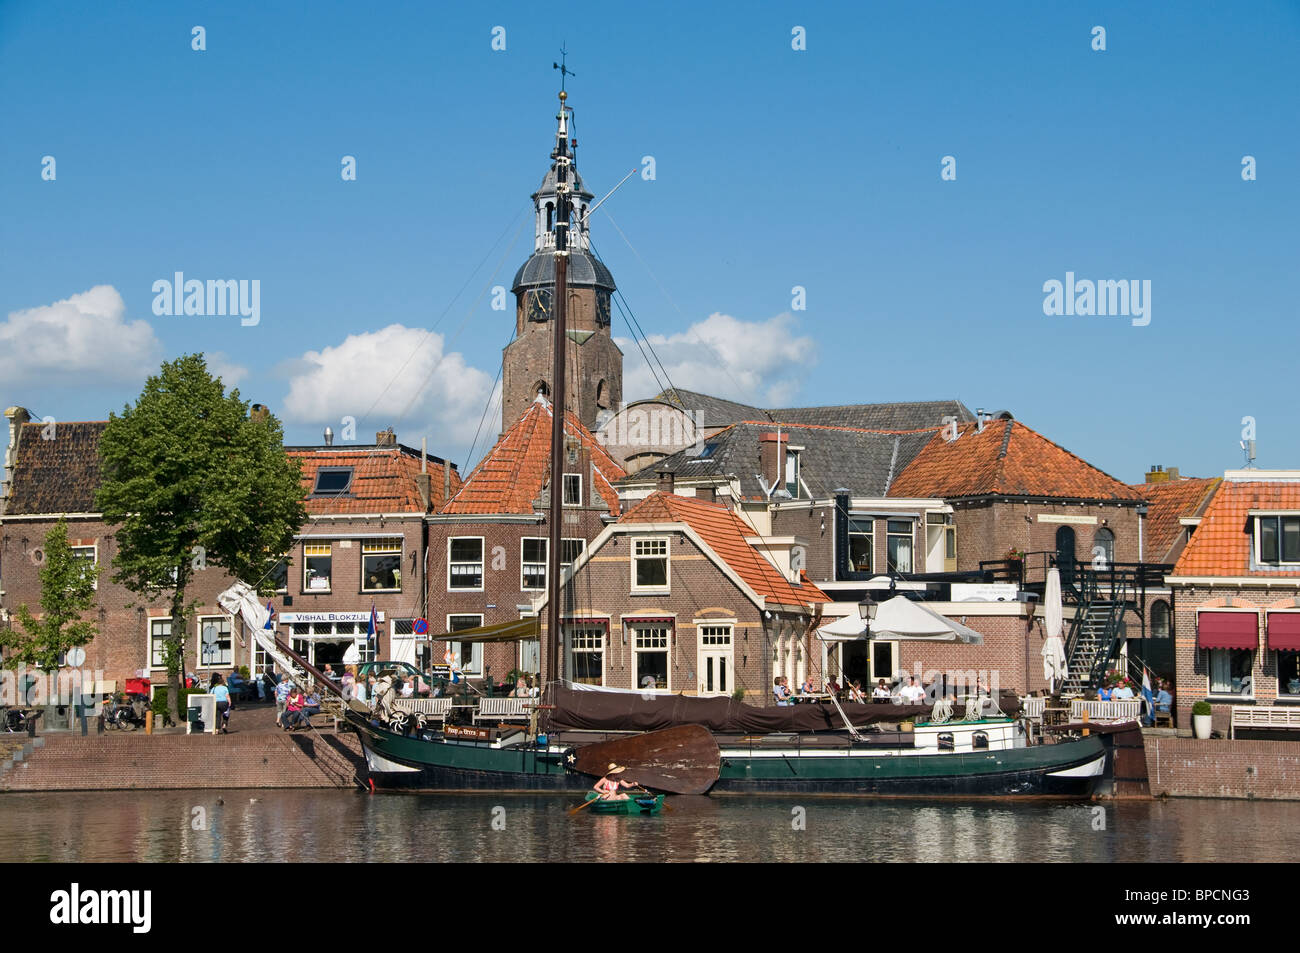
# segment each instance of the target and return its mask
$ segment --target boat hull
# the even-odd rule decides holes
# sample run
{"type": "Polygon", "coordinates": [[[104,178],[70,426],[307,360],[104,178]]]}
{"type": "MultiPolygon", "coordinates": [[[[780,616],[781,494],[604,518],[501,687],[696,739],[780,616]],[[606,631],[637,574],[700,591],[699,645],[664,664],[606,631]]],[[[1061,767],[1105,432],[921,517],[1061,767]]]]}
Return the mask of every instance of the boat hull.
{"type": "Polygon", "coordinates": [[[624,800],[597,800],[600,796],[594,792],[589,792],[586,801],[598,801],[587,808],[590,813],[604,815],[649,815],[658,814],[662,807],[664,795],[659,795],[650,797],[640,796],[631,796],[624,800]]]}
{"type": "MultiPolygon", "coordinates": [[[[710,794],[785,794],[922,797],[1034,797],[1087,798],[1093,794],[1102,778],[1108,752],[1099,738],[1091,737],[1056,744],[971,753],[912,754],[865,752],[849,749],[788,751],[723,748],[720,775],[710,794]]],[[[349,719],[360,734],[374,787],[380,790],[562,792],[590,790],[592,778],[564,769],[562,751],[523,747],[503,748],[468,741],[427,740],[399,735],[359,718],[349,719]]]]}

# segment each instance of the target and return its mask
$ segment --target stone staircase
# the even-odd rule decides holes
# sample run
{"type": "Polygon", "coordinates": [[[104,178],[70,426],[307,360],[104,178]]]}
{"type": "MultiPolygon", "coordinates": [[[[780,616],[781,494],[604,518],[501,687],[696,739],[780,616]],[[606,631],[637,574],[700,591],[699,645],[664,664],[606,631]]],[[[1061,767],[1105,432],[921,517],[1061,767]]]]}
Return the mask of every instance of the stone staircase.
{"type": "Polygon", "coordinates": [[[24,741],[44,744],[24,753],[25,746],[14,749],[24,756],[16,762],[0,748],[0,791],[256,788],[352,788],[364,783],[364,762],[357,737],[313,730],[304,735],[272,732],[220,735],[117,733],[90,736],[49,734],[24,741]]]}
{"type": "Polygon", "coordinates": [[[1078,627],[1078,638],[1067,661],[1067,674],[1062,687],[1062,694],[1069,696],[1081,695],[1092,686],[1092,672],[1099,656],[1109,651],[1112,635],[1110,622],[1113,606],[1110,602],[1089,602],[1083,609],[1083,614],[1078,627]]]}

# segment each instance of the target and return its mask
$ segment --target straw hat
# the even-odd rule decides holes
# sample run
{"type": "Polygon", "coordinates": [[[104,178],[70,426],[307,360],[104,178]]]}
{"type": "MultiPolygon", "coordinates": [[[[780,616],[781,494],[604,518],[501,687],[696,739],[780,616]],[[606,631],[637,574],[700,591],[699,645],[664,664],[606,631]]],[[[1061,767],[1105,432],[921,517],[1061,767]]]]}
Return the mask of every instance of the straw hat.
{"type": "Polygon", "coordinates": [[[610,763],[606,772],[606,776],[623,773],[626,769],[624,766],[620,766],[614,763],[610,763]]]}

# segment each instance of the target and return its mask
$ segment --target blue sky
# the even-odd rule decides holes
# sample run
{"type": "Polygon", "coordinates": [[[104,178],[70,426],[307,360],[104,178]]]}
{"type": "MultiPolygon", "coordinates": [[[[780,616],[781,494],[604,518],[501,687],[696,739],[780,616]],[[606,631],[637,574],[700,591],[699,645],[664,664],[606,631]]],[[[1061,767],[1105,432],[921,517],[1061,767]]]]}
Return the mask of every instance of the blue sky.
{"type": "MultiPolygon", "coordinates": [[[[316,442],[323,427],[353,415],[361,440],[391,424],[402,440],[464,463],[513,327],[513,311],[492,311],[490,287],[508,283],[532,247],[528,197],[543,177],[553,137],[558,46],[567,42],[580,171],[598,196],[651,155],[656,179],[632,178],[607,205],[593,220],[594,242],[678,386],[774,405],[951,398],[1016,416],[1106,471],[1133,482],[1154,462],[1206,476],[1240,464],[1241,417],[1256,418],[1261,467],[1300,467],[1300,418],[1293,412],[1300,165],[1300,4],[796,4],[565,4],[561,25],[544,5],[0,2],[0,401],[59,419],[101,418],[131,399],[161,359],[201,349],[244,394],[283,415],[290,442],[316,442]],[[152,283],[179,270],[188,277],[260,280],[260,324],[245,328],[237,317],[154,316],[152,283]],[[1151,323],[1137,328],[1127,316],[1044,316],[1044,281],[1083,278],[1151,281],[1151,323]],[[342,156],[357,157],[357,181],[341,180],[342,156]],[[1242,181],[1242,156],[1255,156],[1258,179],[1242,181]],[[206,28],[206,51],[191,50],[193,26],[206,28]],[[506,27],[506,51],[491,50],[493,27],[506,27]],[[956,158],[956,180],[940,179],[943,156],[956,158]],[[806,288],[807,310],[792,310],[792,287],[806,288]],[[791,49],[793,27],[806,28],[806,50],[791,49]],[[1092,50],[1095,25],[1106,28],[1106,51],[1092,50]],[[56,179],[42,179],[43,156],[55,157],[56,179]]],[[[649,396],[647,377],[627,343],[627,398],[649,396]]]]}

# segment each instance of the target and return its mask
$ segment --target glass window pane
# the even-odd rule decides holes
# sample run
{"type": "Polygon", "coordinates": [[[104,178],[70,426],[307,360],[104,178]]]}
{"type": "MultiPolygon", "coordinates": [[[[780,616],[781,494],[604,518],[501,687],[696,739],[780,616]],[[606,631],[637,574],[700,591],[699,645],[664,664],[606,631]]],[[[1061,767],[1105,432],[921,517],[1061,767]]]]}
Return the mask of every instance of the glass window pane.
{"type": "Polygon", "coordinates": [[[1278,536],[1278,519],[1274,517],[1264,517],[1259,519],[1260,539],[1260,559],[1264,562],[1277,562],[1279,557],[1278,536]]]}
{"type": "Polygon", "coordinates": [[[1289,517],[1282,520],[1282,533],[1281,546],[1283,562],[1300,562],[1300,518],[1289,517]]]}

